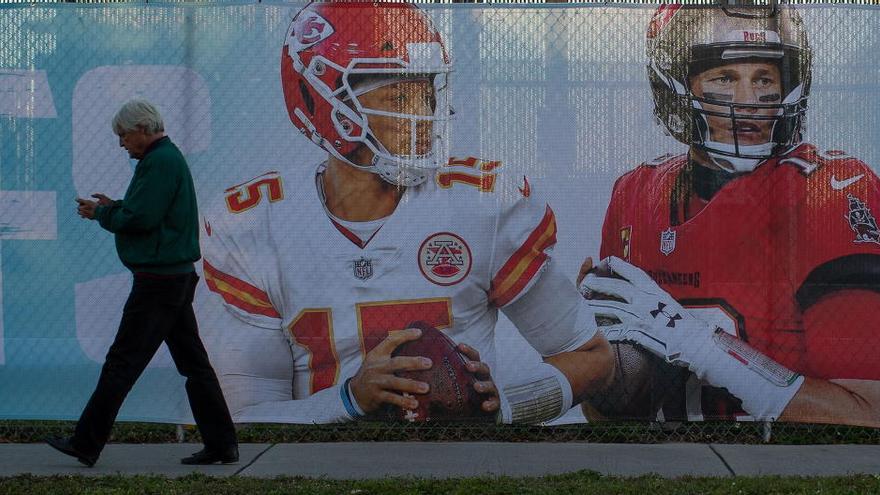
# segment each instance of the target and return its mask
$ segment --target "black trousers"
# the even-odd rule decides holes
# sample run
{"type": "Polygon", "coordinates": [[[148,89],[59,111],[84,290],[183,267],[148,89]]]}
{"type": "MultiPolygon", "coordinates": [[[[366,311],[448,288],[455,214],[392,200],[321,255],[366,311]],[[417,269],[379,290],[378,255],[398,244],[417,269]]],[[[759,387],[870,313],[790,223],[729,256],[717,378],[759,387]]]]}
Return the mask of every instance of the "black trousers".
{"type": "Polygon", "coordinates": [[[166,343],[179,373],[187,378],[185,387],[194,418],[207,449],[224,449],[237,444],[235,430],[217,378],[199,335],[192,304],[198,277],[195,273],[176,275],[159,275],[135,273],[132,290],[125,305],[121,322],[115,339],[107,354],[98,383],[76,426],[72,444],[83,453],[99,455],[109,438],[114,421],[125,398],[162,343],[166,343]]]}

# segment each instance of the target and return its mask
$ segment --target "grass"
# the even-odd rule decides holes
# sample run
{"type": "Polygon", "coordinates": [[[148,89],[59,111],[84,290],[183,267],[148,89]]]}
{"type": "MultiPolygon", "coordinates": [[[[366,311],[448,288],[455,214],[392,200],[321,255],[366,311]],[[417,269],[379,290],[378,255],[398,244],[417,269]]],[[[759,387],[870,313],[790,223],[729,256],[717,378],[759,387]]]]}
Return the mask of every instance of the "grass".
{"type": "Polygon", "coordinates": [[[669,480],[653,476],[626,478],[604,476],[588,470],[564,475],[530,478],[488,477],[439,480],[407,478],[394,478],[379,480],[338,481],[297,477],[266,479],[236,477],[216,478],[196,474],[176,479],[154,476],[112,476],[102,477],[58,476],[48,477],[20,476],[0,479],[0,493],[80,494],[176,493],[216,495],[222,494],[283,493],[368,495],[375,494],[586,494],[633,494],[637,495],[688,494],[826,494],[830,495],[876,493],[880,492],[880,477],[863,475],[856,476],[813,478],[787,477],[684,478],[669,480]]]}

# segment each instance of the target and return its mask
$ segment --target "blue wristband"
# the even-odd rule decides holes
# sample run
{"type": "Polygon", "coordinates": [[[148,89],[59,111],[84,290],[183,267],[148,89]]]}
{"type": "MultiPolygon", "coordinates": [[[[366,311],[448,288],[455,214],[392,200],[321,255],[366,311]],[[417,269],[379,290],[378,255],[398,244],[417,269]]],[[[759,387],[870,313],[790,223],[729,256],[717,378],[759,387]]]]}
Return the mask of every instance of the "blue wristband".
{"type": "Polygon", "coordinates": [[[349,394],[349,383],[352,378],[350,377],[345,381],[340,389],[340,393],[344,408],[349,415],[354,419],[358,419],[364,416],[364,415],[354,403],[349,394]]]}

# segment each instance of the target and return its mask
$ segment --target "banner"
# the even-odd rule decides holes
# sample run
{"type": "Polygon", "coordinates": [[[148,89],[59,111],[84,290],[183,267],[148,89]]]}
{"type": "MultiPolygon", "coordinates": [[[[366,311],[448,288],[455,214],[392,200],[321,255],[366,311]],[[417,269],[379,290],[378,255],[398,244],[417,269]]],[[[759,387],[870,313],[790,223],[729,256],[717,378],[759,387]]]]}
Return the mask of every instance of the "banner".
{"type": "MultiPolygon", "coordinates": [[[[202,336],[237,422],[343,422],[365,413],[370,419],[494,421],[497,408],[506,422],[569,423],[615,419],[670,420],[769,420],[879,425],[880,361],[874,340],[880,308],[880,251],[877,123],[880,115],[876,52],[880,8],[860,6],[797,6],[779,10],[665,6],[312,4],[263,2],[258,4],[0,6],[0,236],[0,419],[75,419],[90,397],[132,284],[109,233],[77,216],[75,198],[98,193],[122,199],[138,162],[128,159],[109,123],[123,102],[144,98],[160,108],[167,134],[186,156],[197,189],[202,223],[200,282],[194,302],[202,336]],[[435,357],[431,373],[406,375],[433,384],[431,406],[413,383],[381,381],[418,363],[393,354],[403,329],[414,326],[438,340],[404,346],[435,357]],[[582,280],[587,256],[595,268],[582,280]],[[474,351],[446,349],[462,342],[474,351]]],[[[120,420],[192,422],[182,381],[164,345],[126,399],[120,420]]]]}

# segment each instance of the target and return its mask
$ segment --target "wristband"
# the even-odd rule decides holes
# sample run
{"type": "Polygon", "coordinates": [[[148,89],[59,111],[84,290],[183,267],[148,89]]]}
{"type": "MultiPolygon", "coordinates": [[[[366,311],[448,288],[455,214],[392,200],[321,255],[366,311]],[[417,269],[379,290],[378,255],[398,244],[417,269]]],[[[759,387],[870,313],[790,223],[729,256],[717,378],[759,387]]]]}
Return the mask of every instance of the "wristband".
{"type": "Polygon", "coordinates": [[[353,398],[350,388],[351,377],[344,382],[343,387],[340,387],[340,394],[343,405],[347,413],[354,419],[360,419],[366,415],[353,398]]]}
{"type": "Polygon", "coordinates": [[[570,383],[563,373],[553,365],[542,362],[527,382],[504,387],[501,394],[500,421],[504,423],[518,423],[535,424],[548,422],[561,416],[572,407],[573,399],[573,394],[570,383]]]}

